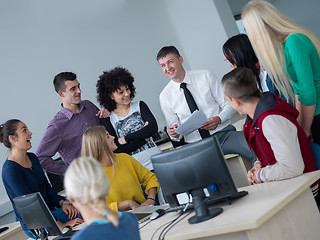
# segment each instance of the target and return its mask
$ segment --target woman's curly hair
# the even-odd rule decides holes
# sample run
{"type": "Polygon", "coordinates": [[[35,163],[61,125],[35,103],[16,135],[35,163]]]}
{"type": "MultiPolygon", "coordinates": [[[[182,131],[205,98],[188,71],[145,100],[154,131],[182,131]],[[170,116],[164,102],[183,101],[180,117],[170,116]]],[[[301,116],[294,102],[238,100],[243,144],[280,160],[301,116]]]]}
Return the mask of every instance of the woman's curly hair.
{"type": "Polygon", "coordinates": [[[118,90],[122,86],[127,86],[130,90],[130,97],[131,101],[134,98],[135,94],[135,88],[133,84],[134,80],[133,76],[132,75],[127,69],[120,67],[115,67],[115,68],[108,71],[104,71],[102,75],[100,76],[98,81],[96,85],[97,89],[97,99],[101,106],[105,107],[110,112],[116,109],[116,104],[114,100],[110,97],[112,93],[113,93],[118,90]]]}

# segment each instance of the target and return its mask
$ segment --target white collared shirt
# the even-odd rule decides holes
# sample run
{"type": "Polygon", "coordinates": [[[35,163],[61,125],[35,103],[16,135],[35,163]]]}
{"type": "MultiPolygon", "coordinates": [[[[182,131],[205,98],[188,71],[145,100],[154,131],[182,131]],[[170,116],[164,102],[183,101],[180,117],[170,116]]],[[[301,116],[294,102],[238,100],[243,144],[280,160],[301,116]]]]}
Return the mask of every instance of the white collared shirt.
{"type": "MultiPolygon", "coordinates": [[[[183,82],[185,82],[195,101],[199,109],[203,110],[208,119],[209,117],[220,116],[221,122],[215,130],[210,130],[210,135],[224,128],[230,124],[230,119],[235,112],[228,104],[224,97],[220,81],[210,72],[206,70],[199,70],[195,71],[187,71],[183,82]]],[[[177,124],[178,126],[185,122],[191,115],[191,113],[185,98],[183,90],[180,88],[180,84],[171,80],[162,91],[160,95],[160,104],[164,115],[166,119],[167,126],[177,124]]],[[[194,131],[194,132],[184,137],[186,142],[195,142],[202,139],[198,131],[194,131]]],[[[179,140],[183,137],[181,135],[178,139],[172,138],[174,140],[179,140]]]]}

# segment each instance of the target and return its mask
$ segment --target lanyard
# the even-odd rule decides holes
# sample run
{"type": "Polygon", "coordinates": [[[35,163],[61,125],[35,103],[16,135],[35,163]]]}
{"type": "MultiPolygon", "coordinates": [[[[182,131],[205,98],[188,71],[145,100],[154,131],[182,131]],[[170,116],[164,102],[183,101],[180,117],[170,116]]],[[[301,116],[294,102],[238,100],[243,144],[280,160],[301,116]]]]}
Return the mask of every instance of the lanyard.
{"type": "MultiPolygon", "coordinates": [[[[96,223],[94,224],[105,224],[109,223],[109,221],[101,218],[94,218],[96,219],[92,219],[88,224],[88,225],[96,223]]],[[[106,217],[110,214],[106,211],[104,213],[105,218],[106,217]]],[[[122,216],[122,212],[118,212],[118,213],[120,216],[120,217],[122,216]]]]}

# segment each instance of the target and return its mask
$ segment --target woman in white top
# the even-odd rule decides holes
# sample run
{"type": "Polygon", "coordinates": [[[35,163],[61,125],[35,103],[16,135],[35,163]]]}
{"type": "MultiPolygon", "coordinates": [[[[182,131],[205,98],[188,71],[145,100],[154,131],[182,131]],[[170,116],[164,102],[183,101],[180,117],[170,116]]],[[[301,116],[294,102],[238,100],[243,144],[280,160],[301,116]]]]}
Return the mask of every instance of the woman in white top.
{"type": "Polygon", "coordinates": [[[109,134],[115,136],[115,141],[118,147],[115,153],[126,153],[130,155],[140,162],[145,167],[150,170],[153,170],[153,168],[150,157],[161,152],[154,142],[152,137],[158,130],[157,122],[147,105],[143,101],[135,102],[131,102],[135,95],[134,79],[130,72],[127,69],[120,67],[115,68],[104,72],[99,78],[97,85],[98,100],[100,104],[110,111],[110,118],[102,119],[102,123],[105,127],[109,134]]]}

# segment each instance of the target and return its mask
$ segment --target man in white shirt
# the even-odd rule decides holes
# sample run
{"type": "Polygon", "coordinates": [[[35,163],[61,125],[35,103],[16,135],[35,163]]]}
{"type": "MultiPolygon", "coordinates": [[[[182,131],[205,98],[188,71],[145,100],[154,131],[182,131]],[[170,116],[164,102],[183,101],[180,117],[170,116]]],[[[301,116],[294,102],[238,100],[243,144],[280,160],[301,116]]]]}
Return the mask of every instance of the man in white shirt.
{"type": "Polygon", "coordinates": [[[168,134],[173,141],[179,141],[184,137],[185,142],[190,143],[198,141],[202,139],[203,135],[197,130],[186,136],[182,136],[175,132],[176,128],[187,120],[191,115],[191,111],[187,102],[184,91],[181,87],[181,83],[186,83],[187,88],[191,93],[198,108],[202,110],[208,118],[207,122],[203,123],[200,131],[205,130],[209,131],[209,135],[215,135],[219,141],[224,154],[239,154],[252,160],[256,160],[255,156],[249,148],[241,131],[235,131],[235,127],[230,124],[230,119],[235,112],[228,104],[224,97],[220,82],[213,74],[206,70],[190,71],[186,71],[182,65],[184,60],[178,51],[174,46],[168,46],[162,48],[157,55],[157,59],[165,75],[171,79],[163,90],[160,95],[160,104],[167,123],[168,134]]]}

